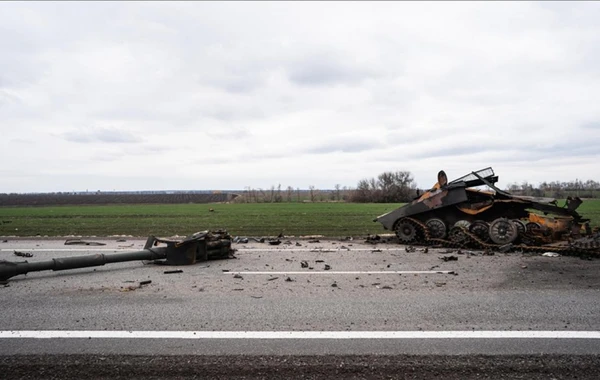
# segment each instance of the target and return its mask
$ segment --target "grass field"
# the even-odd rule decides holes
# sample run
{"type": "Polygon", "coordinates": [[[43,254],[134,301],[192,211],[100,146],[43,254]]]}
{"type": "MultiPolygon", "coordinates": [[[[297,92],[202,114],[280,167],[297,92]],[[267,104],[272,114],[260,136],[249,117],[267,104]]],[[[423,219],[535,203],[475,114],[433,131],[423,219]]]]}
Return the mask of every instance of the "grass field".
{"type": "MultiPolygon", "coordinates": [[[[0,207],[0,236],[64,236],[71,235],[94,236],[127,235],[142,236],[155,235],[160,236],[185,235],[202,230],[225,228],[234,236],[274,236],[280,234],[297,236],[304,235],[321,235],[334,237],[351,236],[362,236],[384,232],[382,225],[371,221],[377,216],[397,208],[401,204],[311,203],[274,203],[270,204],[198,204],[77,206],[27,207],[0,207]]],[[[600,200],[590,200],[584,202],[578,210],[583,216],[592,220],[592,226],[600,227],[600,200]]]]}

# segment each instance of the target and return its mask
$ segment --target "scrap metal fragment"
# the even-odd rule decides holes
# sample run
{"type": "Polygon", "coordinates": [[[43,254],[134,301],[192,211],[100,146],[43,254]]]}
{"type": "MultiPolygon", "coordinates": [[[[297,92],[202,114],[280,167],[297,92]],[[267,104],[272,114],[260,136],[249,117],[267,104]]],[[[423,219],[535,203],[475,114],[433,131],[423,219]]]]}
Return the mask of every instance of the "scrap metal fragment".
{"type": "Polygon", "coordinates": [[[547,257],[560,257],[560,254],[553,252],[546,252],[542,254],[542,256],[547,257]]]}
{"type": "Polygon", "coordinates": [[[33,254],[28,252],[26,252],[14,251],[14,255],[22,257],[33,257],[33,254]]]}
{"type": "Polygon", "coordinates": [[[308,268],[309,266],[308,262],[306,261],[301,261],[301,267],[304,268],[308,268]]]}
{"type": "Polygon", "coordinates": [[[170,274],[183,273],[183,270],[179,269],[177,270],[172,270],[162,272],[165,274],[170,274]]]}
{"type": "Polygon", "coordinates": [[[106,245],[105,243],[97,242],[91,242],[85,241],[78,239],[67,239],[64,244],[65,245],[77,245],[96,246],[102,246],[106,245]]]}
{"type": "Polygon", "coordinates": [[[445,262],[452,261],[458,261],[458,257],[456,256],[443,256],[439,258],[445,262]]]}

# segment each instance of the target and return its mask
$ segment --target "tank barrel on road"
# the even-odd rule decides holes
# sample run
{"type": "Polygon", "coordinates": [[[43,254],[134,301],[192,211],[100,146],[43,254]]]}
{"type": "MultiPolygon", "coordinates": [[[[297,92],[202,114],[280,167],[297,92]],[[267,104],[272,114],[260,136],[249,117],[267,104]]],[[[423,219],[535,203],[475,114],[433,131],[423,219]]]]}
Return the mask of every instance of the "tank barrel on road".
{"type": "Polygon", "coordinates": [[[99,254],[69,257],[57,258],[45,261],[35,262],[18,262],[0,261],[0,281],[6,281],[10,278],[15,276],[32,272],[49,270],[56,271],[81,268],[100,266],[110,263],[145,260],[151,260],[166,259],[168,247],[158,247],[153,249],[146,249],[141,251],[113,254],[99,254]]]}
{"type": "Polygon", "coordinates": [[[149,237],[143,250],[139,251],[109,254],[97,254],[58,258],[45,261],[33,262],[13,262],[0,260],[0,282],[4,282],[15,276],[32,272],[49,270],[56,271],[99,266],[112,263],[147,260],[151,261],[158,260],[164,260],[163,264],[172,265],[189,265],[194,264],[198,261],[205,261],[210,259],[229,258],[232,251],[230,235],[225,231],[218,231],[214,232],[204,231],[187,237],[180,241],[160,239],[153,236],[149,237]],[[156,247],[160,244],[166,244],[166,246],[156,247]]]}

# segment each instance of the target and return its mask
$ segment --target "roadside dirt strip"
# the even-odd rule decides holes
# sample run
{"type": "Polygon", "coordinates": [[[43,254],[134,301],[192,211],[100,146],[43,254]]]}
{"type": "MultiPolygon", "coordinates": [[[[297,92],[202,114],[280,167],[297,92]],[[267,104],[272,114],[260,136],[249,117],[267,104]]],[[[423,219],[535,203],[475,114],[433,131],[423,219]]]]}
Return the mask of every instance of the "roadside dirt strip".
{"type": "Polygon", "coordinates": [[[356,379],[445,379],[449,380],[524,379],[531,380],[566,379],[595,380],[600,370],[600,363],[596,357],[553,355],[521,356],[517,355],[497,356],[476,355],[468,356],[393,356],[371,355],[349,356],[233,356],[154,356],[150,357],[130,356],[91,356],[78,355],[57,357],[49,356],[10,357],[0,356],[0,371],[3,379],[152,379],[356,379]]]}

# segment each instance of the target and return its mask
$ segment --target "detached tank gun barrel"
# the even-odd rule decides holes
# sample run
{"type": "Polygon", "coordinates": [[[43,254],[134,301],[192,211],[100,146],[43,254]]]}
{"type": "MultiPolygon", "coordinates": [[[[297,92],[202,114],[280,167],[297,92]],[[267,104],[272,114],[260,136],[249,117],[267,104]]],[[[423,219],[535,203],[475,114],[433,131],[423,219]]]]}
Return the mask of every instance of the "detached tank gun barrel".
{"type": "Polygon", "coordinates": [[[100,266],[113,263],[146,260],[151,261],[162,260],[160,264],[171,265],[192,265],[199,261],[228,258],[234,250],[231,247],[231,237],[225,230],[216,231],[202,231],[189,236],[182,240],[169,240],[149,236],[142,251],[107,254],[95,254],[80,256],[57,258],[45,261],[33,262],[13,262],[0,260],[0,282],[5,282],[12,277],[31,272],[49,270],[55,271],[100,266]],[[158,244],[166,244],[166,246],[157,247],[158,244]]]}
{"type": "Polygon", "coordinates": [[[0,261],[0,281],[6,281],[10,278],[15,276],[32,272],[49,270],[56,271],[90,267],[101,266],[112,263],[132,261],[151,260],[165,259],[167,256],[168,247],[156,247],[158,248],[146,249],[140,251],[110,254],[99,254],[57,258],[45,261],[35,262],[20,262],[0,261]]]}

